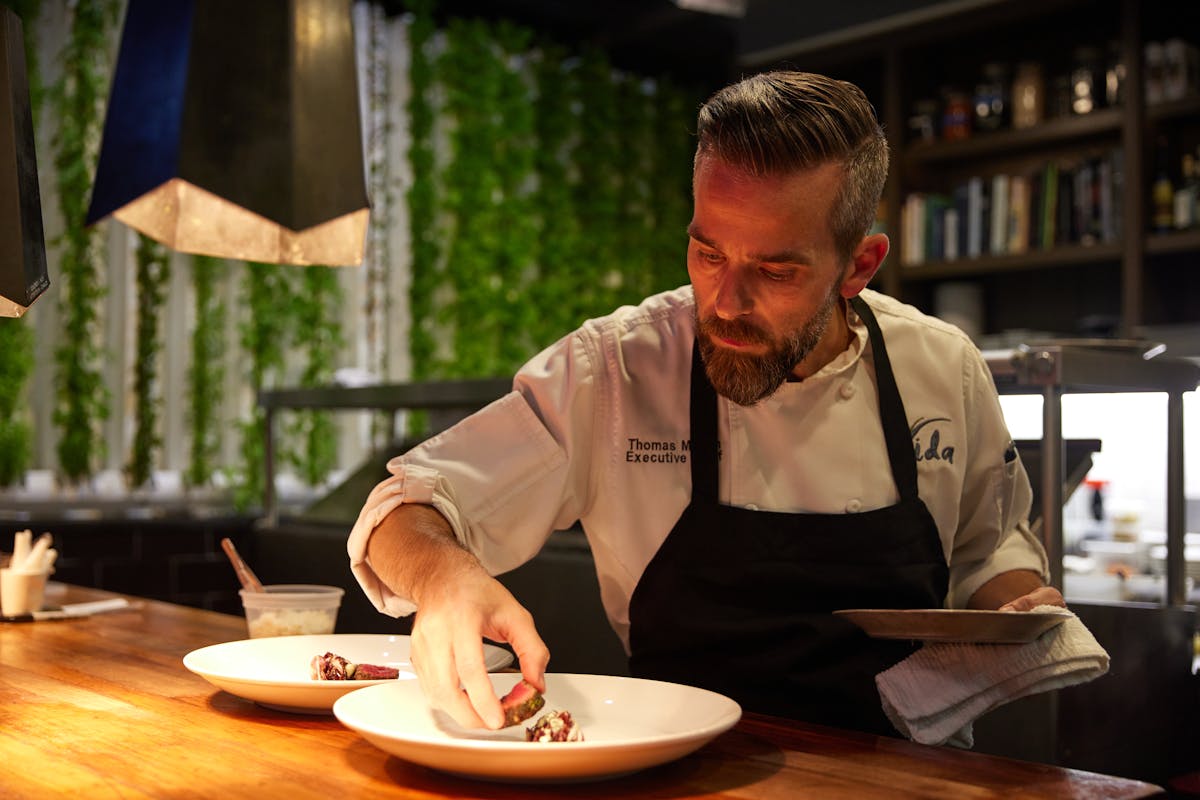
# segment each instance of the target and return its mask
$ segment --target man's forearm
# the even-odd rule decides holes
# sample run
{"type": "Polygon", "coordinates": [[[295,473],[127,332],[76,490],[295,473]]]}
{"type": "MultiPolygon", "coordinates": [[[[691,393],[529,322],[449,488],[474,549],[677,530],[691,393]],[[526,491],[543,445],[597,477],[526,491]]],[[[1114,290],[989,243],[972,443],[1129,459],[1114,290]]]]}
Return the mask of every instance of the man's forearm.
{"type": "Polygon", "coordinates": [[[448,520],[432,506],[414,503],[401,505],[388,514],[371,535],[367,544],[367,558],[372,568],[384,583],[397,594],[411,599],[419,606],[427,593],[447,584],[455,574],[465,570],[481,569],[476,559],[457,542],[448,520]]]}

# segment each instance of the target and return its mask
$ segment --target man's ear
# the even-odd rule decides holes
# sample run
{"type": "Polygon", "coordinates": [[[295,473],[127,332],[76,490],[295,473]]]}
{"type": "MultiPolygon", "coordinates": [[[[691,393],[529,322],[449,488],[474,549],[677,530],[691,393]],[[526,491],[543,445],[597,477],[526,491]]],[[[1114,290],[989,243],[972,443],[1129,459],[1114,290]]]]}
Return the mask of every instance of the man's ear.
{"type": "Polygon", "coordinates": [[[851,261],[846,268],[841,286],[841,297],[848,298],[856,296],[866,287],[881,265],[889,250],[890,245],[888,237],[881,232],[864,237],[855,249],[851,261]]]}

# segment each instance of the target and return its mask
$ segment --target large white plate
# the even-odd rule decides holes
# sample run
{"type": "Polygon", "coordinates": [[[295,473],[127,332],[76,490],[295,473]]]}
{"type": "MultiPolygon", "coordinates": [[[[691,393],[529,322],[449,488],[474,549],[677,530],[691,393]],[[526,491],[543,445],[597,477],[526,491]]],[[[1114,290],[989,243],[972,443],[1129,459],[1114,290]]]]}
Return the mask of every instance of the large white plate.
{"type": "Polygon", "coordinates": [[[1042,612],[1038,611],[1018,612],[960,609],[847,609],[833,612],[852,622],[874,638],[901,639],[942,642],[1003,643],[1027,643],[1036,639],[1047,630],[1060,624],[1071,616],[1065,608],[1060,612],[1042,612]]]}
{"type": "MultiPolygon", "coordinates": [[[[379,634],[318,634],[248,639],[212,645],[188,653],[183,660],[184,666],[223,690],[274,709],[297,713],[330,714],[335,700],[349,692],[378,684],[416,683],[410,660],[410,640],[408,636],[379,634]],[[396,667],[400,672],[400,680],[368,681],[319,681],[311,678],[310,664],[313,657],[330,651],[353,662],[396,667]]],[[[501,648],[484,644],[485,663],[488,670],[498,670],[512,662],[512,654],[501,648]]]]}
{"type": "MultiPolygon", "coordinates": [[[[736,724],[742,715],[738,703],[712,691],[671,683],[613,676],[547,673],[546,705],[534,719],[551,710],[567,710],[579,724],[585,738],[582,742],[532,743],[525,741],[525,724],[494,731],[461,728],[442,712],[431,709],[417,682],[393,682],[349,694],[334,702],[334,716],[385,752],[424,766],[469,777],[505,781],[572,781],[610,777],[665,763],[691,753],[736,724]]],[[[496,693],[503,695],[521,679],[517,674],[490,675],[496,693]]]]}

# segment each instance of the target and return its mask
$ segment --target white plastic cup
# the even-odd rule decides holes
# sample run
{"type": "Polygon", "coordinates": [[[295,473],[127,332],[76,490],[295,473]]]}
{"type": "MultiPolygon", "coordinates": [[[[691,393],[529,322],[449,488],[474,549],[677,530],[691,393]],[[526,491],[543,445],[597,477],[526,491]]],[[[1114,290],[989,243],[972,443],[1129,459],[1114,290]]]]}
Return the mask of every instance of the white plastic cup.
{"type": "Polygon", "coordinates": [[[240,590],[250,638],[313,634],[333,634],[337,615],[344,592],[342,588],[333,586],[298,584],[265,585],[263,592],[240,590]]]}
{"type": "Polygon", "coordinates": [[[2,568],[0,572],[0,612],[5,616],[14,616],[31,613],[42,609],[47,581],[51,570],[36,572],[21,571],[11,568],[2,568]]]}

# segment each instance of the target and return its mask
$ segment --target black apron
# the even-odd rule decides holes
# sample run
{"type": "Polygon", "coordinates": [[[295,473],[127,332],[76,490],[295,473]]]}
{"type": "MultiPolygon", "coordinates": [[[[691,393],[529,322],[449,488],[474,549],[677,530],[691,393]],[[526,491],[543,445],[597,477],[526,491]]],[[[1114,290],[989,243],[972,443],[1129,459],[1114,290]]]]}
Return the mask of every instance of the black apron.
{"type": "Polygon", "coordinates": [[[868,328],[889,461],[901,500],[894,506],[859,513],[813,514],[754,511],[718,503],[717,399],[694,345],[691,375],[692,499],[638,581],[630,603],[630,670],[634,676],[700,686],[733,697],[745,710],[888,735],[898,735],[883,713],[873,677],[915,651],[916,642],[876,640],[829,612],[846,608],[941,608],[948,590],[948,572],[934,519],[918,496],[916,463],[907,421],[878,324],[866,303],[857,297],[849,301],[868,328]]]}

